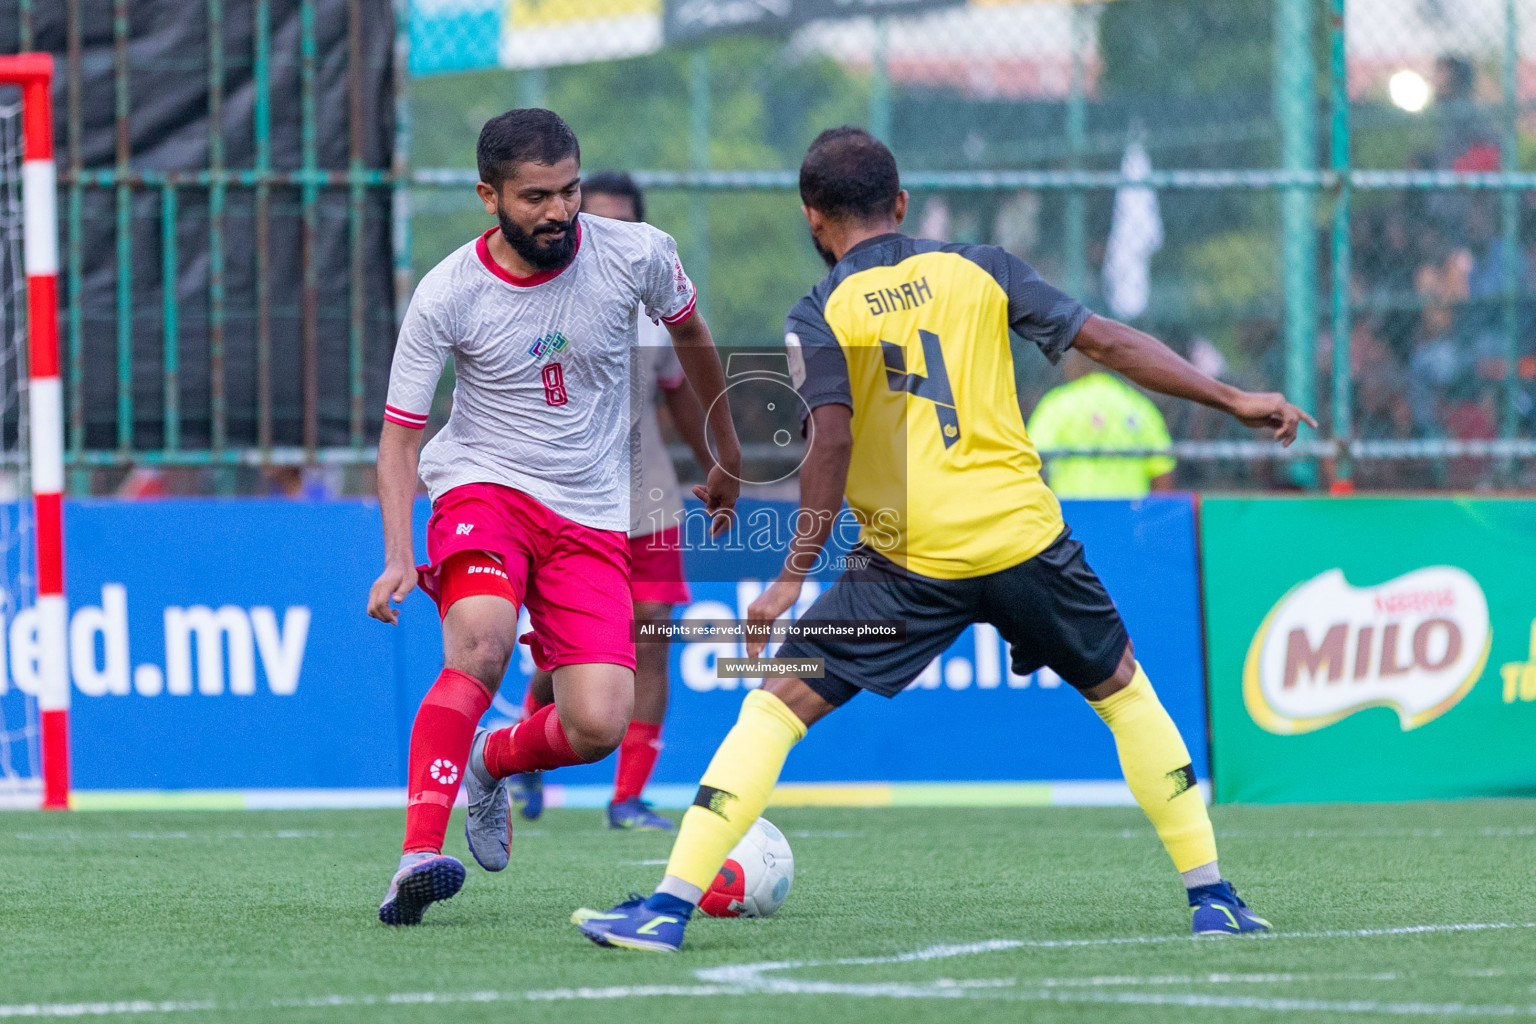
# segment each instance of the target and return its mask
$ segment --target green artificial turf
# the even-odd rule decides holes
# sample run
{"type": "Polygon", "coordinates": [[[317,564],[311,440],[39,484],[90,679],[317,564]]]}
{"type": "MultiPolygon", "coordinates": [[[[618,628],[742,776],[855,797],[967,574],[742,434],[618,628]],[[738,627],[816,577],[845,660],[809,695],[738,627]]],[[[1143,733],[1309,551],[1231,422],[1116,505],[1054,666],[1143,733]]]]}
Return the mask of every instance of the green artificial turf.
{"type": "MultiPolygon", "coordinates": [[[[0,1018],[42,1014],[145,1021],[817,1021],[1037,1021],[1372,1020],[1536,1016],[1536,800],[1446,804],[1214,808],[1224,871],[1277,931],[1272,937],[1190,940],[1182,887],[1149,827],[1134,809],[774,810],[796,853],[796,885],[778,917],[760,921],[697,921],[678,957],[600,949],[583,940],[566,919],[582,903],[606,905],[657,880],[670,838],[601,830],[598,811],[555,811],[519,829],[510,869],[492,876],[471,865],[464,890],[411,930],[382,927],[374,914],[396,860],[401,811],[0,814],[0,1018]],[[132,1001],[171,1002],[180,1008],[146,1012],[132,1001]]],[[[467,859],[457,815],[446,852],[467,859]]]]}

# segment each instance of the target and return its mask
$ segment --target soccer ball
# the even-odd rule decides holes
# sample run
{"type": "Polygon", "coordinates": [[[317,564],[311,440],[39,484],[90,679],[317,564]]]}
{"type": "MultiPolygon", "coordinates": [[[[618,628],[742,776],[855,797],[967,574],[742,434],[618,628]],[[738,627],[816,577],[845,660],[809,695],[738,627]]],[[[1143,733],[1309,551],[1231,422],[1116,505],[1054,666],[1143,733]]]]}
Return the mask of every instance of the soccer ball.
{"type": "Polygon", "coordinates": [[[732,850],[700,903],[700,910],[713,917],[766,917],[771,915],[785,902],[793,881],[794,866],[791,848],[781,831],[764,818],[758,818],[732,850]]]}

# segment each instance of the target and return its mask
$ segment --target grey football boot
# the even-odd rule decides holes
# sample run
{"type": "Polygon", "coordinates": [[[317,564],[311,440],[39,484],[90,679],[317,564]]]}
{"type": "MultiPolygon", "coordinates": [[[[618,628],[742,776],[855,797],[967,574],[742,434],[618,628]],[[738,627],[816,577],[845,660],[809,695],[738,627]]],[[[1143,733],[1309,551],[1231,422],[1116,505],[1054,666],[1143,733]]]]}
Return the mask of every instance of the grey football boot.
{"type": "Polygon", "coordinates": [[[493,872],[504,870],[509,862],[512,834],[511,798],[507,780],[493,778],[485,766],[484,749],[490,730],[482,727],[477,730],[473,741],[464,783],[468,808],[465,833],[470,852],[483,869],[493,872]]]}

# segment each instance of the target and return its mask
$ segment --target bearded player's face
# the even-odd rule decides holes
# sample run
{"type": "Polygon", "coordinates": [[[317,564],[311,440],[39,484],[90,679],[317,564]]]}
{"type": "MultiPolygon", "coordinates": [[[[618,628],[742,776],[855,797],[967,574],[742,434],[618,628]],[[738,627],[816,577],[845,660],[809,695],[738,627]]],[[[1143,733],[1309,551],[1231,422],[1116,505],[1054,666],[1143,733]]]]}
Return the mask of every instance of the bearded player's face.
{"type": "Polygon", "coordinates": [[[524,262],[540,270],[557,270],[569,263],[575,252],[577,236],[575,219],[581,205],[579,166],[575,156],[552,165],[528,162],[518,165],[516,175],[505,180],[496,199],[495,212],[507,242],[524,262]]]}

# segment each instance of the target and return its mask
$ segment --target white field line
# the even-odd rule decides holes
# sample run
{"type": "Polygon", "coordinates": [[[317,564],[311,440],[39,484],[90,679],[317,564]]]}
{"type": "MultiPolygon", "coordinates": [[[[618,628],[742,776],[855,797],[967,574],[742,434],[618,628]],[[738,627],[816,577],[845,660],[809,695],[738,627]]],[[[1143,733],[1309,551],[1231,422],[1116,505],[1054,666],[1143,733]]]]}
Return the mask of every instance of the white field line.
{"type": "MultiPolygon", "coordinates": [[[[928,962],[1014,949],[1048,949],[1129,944],[1204,941],[1181,935],[1075,940],[993,940],[964,944],[943,944],[889,956],[813,961],[784,961],[706,968],[693,972],[701,984],[563,988],[507,992],[491,990],[462,993],[429,992],[323,996],[277,999],[261,1003],[200,1001],[120,1001],[0,1004],[0,1019],[23,1018],[61,1019],[139,1014],[297,1008],[509,1002],[595,1001],[663,997],[691,998],[736,995],[835,995],[867,998],[918,999],[988,998],[1015,1001],[1075,1002],[1277,1012],[1369,1013],[1406,1016],[1536,1017],[1536,1005],[1401,1002],[1385,1000],[1328,1000],[1184,993],[1094,991],[1103,988],[1190,984],[1203,985],[1283,983],[1318,980],[1398,980],[1390,973],[1367,975],[1211,974],[1200,976],[1111,976],[1027,979],[940,979],[922,983],[852,983],[767,976],[773,972],[835,966],[857,966],[928,962]]],[[[1470,923],[1309,932],[1260,933],[1248,939],[1352,939],[1438,933],[1456,933],[1536,928],[1536,923],[1470,923]]]]}
{"type": "Polygon", "coordinates": [[[218,1010],[224,1008],[212,1001],[151,1001],[136,1000],[130,1001],[0,1005],[0,1018],[65,1018],[150,1013],[165,1013],[218,1010]]]}

